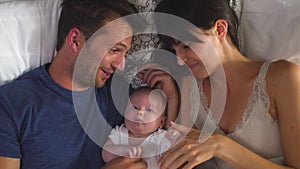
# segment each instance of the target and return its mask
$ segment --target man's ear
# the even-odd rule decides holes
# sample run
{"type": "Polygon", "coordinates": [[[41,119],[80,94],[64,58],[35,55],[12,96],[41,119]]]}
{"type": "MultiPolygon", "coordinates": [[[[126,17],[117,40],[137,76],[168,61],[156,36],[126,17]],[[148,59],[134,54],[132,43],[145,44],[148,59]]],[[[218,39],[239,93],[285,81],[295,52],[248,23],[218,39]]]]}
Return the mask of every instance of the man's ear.
{"type": "Polygon", "coordinates": [[[78,28],[73,28],[69,31],[67,41],[68,45],[73,51],[77,53],[78,52],[80,51],[80,46],[81,46],[83,42],[82,41],[82,36],[83,36],[81,32],[78,28]]]}
{"type": "Polygon", "coordinates": [[[228,30],[228,22],[226,20],[222,19],[219,19],[215,22],[214,27],[216,35],[220,38],[222,38],[226,37],[228,30]]]}

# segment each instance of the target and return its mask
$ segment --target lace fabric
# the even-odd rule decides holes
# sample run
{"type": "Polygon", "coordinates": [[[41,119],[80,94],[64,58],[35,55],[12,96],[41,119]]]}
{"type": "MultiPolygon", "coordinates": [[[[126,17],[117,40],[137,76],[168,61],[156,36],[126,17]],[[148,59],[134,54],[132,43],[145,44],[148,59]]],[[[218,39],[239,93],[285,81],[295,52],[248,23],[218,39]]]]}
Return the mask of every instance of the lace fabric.
{"type": "MultiPolygon", "coordinates": [[[[269,113],[270,103],[268,94],[266,88],[266,82],[265,78],[268,70],[268,68],[271,62],[265,62],[261,67],[258,76],[253,85],[252,90],[248,98],[247,106],[244,112],[241,120],[232,133],[227,134],[227,136],[248,148],[261,156],[270,160],[275,159],[275,162],[282,164],[284,160],[282,151],[280,135],[278,122],[272,118],[272,117],[269,113]]],[[[200,96],[200,102],[202,106],[200,106],[199,113],[197,118],[196,123],[201,123],[196,125],[200,130],[203,125],[204,117],[200,112],[208,114],[209,110],[208,104],[208,100],[203,90],[202,81],[198,81],[199,90],[200,96]]],[[[223,166],[228,166],[219,160],[218,165],[222,167],[219,168],[228,168],[223,166]]],[[[218,127],[216,131],[218,133],[225,134],[222,130],[218,127]]],[[[210,118],[207,114],[205,118],[210,118]]],[[[218,125],[212,118],[216,125],[218,125]]]]}
{"type": "MultiPolygon", "coordinates": [[[[266,83],[265,78],[268,68],[271,63],[272,62],[265,62],[261,67],[257,78],[254,83],[252,90],[248,98],[248,101],[247,106],[243,114],[243,117],[241,121],[236,127],[235,131],[232,133],[234,133],[244,127],[245,123],[249,118],[250,117],[257,102],[261,100],[265,108],[266,109],[262,111],[267,114],[270,119],[268,120],[274,121],[270,114],[268,112],[270,106],[269,97],[266,90],[266,83]]],[[[202,80],[198,80],[198,85],[200,97],[201,105],[202,103],[205,112],[208,113],[209,111],[208,104],[208,100],[203,90],[202,80]]]]}
{"type": "MultiPolygon", "coordinates": [[[[122,72],[122,75],[130,82],[133,87],[134,88],[139,87],[145,85],[140,81],[141,80],[135,77],[135,76],[137,72],[137,68],[141,65],[142,65],[151,61],[151,54],[154,49],[158,49],[161,48],[161,42],[157,34],[153,33],[154,34],[140,34],[136,35],[133,37],[133,41],[131,49],[128,53],[126,61],[126,66],[124,72],[122,72]]],[[[135,5],[138,10],[138,12],[154,12],[155,9],[161,0],[127,0],[130,2],[135,5]]],[[[230,5],[236,13],[239,20],[240,20],[241,14],[243,7],[244,0],[230,0],[229,3],[230,5]]],[[[143,16],[148,20],[152,18],[147,18],[147,16],[143,16]]],[[[155,30],[152,31],[155,32],[155,30]]]]}

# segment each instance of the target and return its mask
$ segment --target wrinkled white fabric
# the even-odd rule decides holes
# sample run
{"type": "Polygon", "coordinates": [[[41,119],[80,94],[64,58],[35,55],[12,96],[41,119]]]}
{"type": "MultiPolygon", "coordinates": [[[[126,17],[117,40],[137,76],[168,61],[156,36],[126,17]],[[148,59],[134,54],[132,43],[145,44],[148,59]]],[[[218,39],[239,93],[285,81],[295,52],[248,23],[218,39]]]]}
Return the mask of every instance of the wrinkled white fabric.
{"type": "Polygon", "coordinates": [[[299,12],[300,0],[244,0],[241,14],[240,23],[240,30],[239,34],[241,42],[241,49],[242,53],[249,57],[258,59],[269,60],[287,59],[299,65],[300,65],[300,48],[297,46],[300,42],[300,10],[299,12]]]}
{"type": "MultiPolygon", "coordinates": [[[[147,137],[140,145],[142,148],[143,152],[142,156],[147,163],[148,167],[148,169],[157,169],[159,168],[158,163],[158,157],[163,153],[170,148],[171,144],[167,139],[165,136],[167,132],[167,131],[162,129],[158,129],[158,130],[147,137]]],[[[112,130],[110,135],[109,136],[113,143],[117,145],[129,145],[128,141],[129,137],[127,128],[123,125],[119,126],[118,126],[112,130]]]]}
{"type": "Polygon", "coordinates": [[[0,85],[6,82],[14,79],[21,74],[27,71],[46,63],[50,62],[53,58],[55,51],[56,39],[58,20],[60,13],[60,0],[38,0],[34,1],[22,1],[0,2],[0,21],[1,19],[0,28],[0,64],[1,62],[0,71],[0,85]]]}

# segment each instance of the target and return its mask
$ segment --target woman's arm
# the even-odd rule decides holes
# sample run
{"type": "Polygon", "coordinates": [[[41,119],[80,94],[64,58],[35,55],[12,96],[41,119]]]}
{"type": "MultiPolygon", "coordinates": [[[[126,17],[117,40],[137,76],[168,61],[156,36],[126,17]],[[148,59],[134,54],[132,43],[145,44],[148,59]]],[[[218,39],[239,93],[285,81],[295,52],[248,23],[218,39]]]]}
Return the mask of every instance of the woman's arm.
{"type": "MultiPolygon", "coordinates": [[[[270,98],[271,105],[271,110],[270,110],[272,117],[278,120],[279,124],[284,157],[285,159],[285,166],[279,165],[268,160],[262,157],[231,139],[223,135],[215,134],[211,136],[208,140],[202,143],[199,143],[198,139],[200,132],[199,130],[192,129],[187,136],[182,139],[180,143],[164,154],[160,162],[161,168],[176,168],[182,166],[186,169],[191,168],[208,160],[214,157],[217,157],[227,162],[236,168],[251,169],[277,169],[300,168],[300,163],[299,159],[300,153],[300,145],[299,147],[300,138],[300,70],[298,66],[286,61],[279,61],[271,64],[267,77],[267,87],[270,98]]],[[[180,130],[181,126],[177,129],[180,130]]]]}
{"type": "MultiPolygon", "coordinates": [[[[260,168],[269,169],[292,169],[289,167],[281,166],[277,164],[263,158],[241,145],[227,137],[223,135],[217,134],[212,135],[209,139],[202,143],[199,142],[200,131],[195,129],[191,129],[187,135],[175,146],[163,155],[159,162],[161,169],[170,168],[175,168],[184,167],[184,169],[191,169],[196,166],[214,157],[217,157],[225,161],[230,164],[234,167],[238,169],[262,169],[260,168]]],[[[189,129],[177,124],[173,124],[172,127],[184,134],[189,130],[189,129]]]]}
{"type": "Polygon", "coordinates": [[[300,153],[300,148],[299,144],[300,140],[300,68],[295,64],[285,61],[278,61],[270,65],[270,72],[266,79],[270,82],[268,85],[269,90],[268,91],[273,99],[276,115],[280,126],[280,130],[283,150],[286,165],[295,167],[296,168],[300,168],[300,159],[299,161],[300,153]]]}
{"type": "Polygon", "coordinates": [[[300,148],[299,144],[300,140],[300,68],[294,64],[283,60],[272,63],[267,74],[267,88],[271,104],[271,108],[270,112],[273,118],[278,120],[279,125],[284,158],[285,160],[285,167],[271,162],[257,155],[250,150],[238,144],[232,140],[223,137],[223,143],[222,150],[219,150],[221,153],[219,158],[221,158],[238,168],[264,168],[266,169],[271,168],[275,169],[286,168],[300,168],[300,148]]]}

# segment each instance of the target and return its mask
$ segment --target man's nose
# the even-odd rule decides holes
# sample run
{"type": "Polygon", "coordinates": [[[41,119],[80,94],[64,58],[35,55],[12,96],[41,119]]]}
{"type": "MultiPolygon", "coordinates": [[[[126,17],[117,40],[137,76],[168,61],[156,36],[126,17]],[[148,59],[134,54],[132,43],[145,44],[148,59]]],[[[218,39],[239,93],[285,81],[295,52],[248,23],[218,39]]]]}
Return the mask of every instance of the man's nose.
{"type": "Polygon", "coordinates": [[[112,64],[113,68],[117,69],[121,71],[123,71],[125,68],[125,54],[121,54],[123,55],[117,56],[117,57],[112,64]]]}

